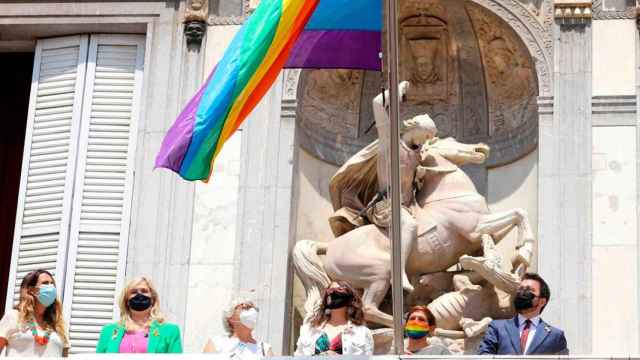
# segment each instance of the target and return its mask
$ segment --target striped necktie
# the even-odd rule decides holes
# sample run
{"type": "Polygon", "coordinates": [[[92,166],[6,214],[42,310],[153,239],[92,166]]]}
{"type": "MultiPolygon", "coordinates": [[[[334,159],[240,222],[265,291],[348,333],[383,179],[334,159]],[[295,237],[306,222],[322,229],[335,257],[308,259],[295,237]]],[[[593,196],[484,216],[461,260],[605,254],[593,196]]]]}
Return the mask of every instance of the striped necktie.
{"type": "Polygon", "coordinates": [[[526,346],[530,328],[531,322],[528,318],[525,322],[525,324],[520,337],[521,353],[524,355],[526,352],[526,346]]]}

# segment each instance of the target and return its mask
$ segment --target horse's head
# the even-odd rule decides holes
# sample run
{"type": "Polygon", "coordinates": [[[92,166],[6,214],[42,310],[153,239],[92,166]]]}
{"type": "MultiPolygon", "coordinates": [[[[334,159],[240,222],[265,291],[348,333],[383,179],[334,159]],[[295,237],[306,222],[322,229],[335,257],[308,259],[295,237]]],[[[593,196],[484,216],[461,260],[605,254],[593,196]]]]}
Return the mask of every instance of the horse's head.
{"type": "Polygon", "coordinates": [[[438,139],[434,141],[430,141],[424,144],[421,151],[421,157],[424,163],[433,153],[435,153],[445,158],[457,166],[462,166],[470,163],[473,164],[480,164],[486,161],[489,156],[490,149],[487,145],[482,143],[472,144],[464,144],[457,141],[453,138],[447,138],[445,139],[438,139]]]}

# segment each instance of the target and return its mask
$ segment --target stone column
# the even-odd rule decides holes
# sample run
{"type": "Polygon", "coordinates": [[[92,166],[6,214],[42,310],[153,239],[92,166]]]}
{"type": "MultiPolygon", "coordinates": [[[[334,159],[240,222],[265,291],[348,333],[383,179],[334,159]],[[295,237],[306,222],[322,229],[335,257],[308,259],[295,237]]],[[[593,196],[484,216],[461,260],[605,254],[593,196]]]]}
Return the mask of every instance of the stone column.
{"type": "Polygon", "coordinates": [[[256,335],[273,346],[274,353],[281,354],[286,336],[284,332],[290,302],[289,239],[293,157],[294,153],[295,96],[283,98],[283,78],[280,77],[250,116],[244,123],[242,145],[235,261],[237,265],[234,281],[236,295],[254,297],[260,309],[256,335]]]}
{"type": "Polygon", "coordinates": [[[194,190],[194,185],[181,179],[170,171],[153,169],[155,157],[166,132],[183,106],[197,90],[201,82],[204,52],[192,47],[188,49],[184,32],[183,17],[185,8],[165,10],[148,27],[147,55],[148,61],[145,67],[146,96],[143,102],[143,113],[138,134],[138,145],[136,157],[134,192],[131,214],[131,228],[127,259],[126,277],[130,278],[143,275],[151,277],[161,294],[162,309],[167,315],[169,320],[184,328],[186,313],[194,190]]]}
{"type": "Polygon", "coordinates": [[[583,3],[555,1],[554,49],[553,106],[552,115],[548,105],[551,99],[540,98],[539,214],[539,272],[548,282],[551,288],[551,300],[543,314],[544,320],[564,329],[572,353],[587,354],[591,352],[592,329],[591,318],[592,307],[591,299],[592,193],[591,166],[592,127],[591,120],[591,87],[592,83],[591,68],[591,37],[590,4],[583,3]]]}

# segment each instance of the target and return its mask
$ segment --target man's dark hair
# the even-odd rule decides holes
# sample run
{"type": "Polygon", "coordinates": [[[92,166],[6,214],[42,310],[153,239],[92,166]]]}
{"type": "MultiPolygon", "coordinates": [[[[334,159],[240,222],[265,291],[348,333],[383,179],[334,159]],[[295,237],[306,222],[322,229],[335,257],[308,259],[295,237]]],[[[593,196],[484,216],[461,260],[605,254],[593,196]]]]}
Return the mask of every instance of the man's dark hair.
{"type": "Polygon", "coordinates": [[[535,273],[525,273],[522,279],[523,280],[533,280],[538,282],[540,286],[540,296],[538,297],[546,299],[547,303],[541,309],[541,314],[544,309],[548,303],[550,298],[550,289],[548,285],[544,279],[542,277],[535,273]]]}

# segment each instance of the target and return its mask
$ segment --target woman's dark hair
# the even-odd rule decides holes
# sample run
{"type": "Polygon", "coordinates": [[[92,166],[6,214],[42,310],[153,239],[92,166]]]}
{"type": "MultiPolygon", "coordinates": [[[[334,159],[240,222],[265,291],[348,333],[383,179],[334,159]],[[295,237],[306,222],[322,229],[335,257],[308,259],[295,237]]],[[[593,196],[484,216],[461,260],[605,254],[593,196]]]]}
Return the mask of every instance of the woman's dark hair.
{"type": "MultiPolygon", "coordinates": [[[[349,320],[356,325],[364,325],[365,321],[364,316],[362,300],[358,292],[346,281],[335,281],[334,283],[338,284],[340,288],[344,289],[346,293],[351,295],[352,299],[351,303],[347,307],[347,315],[349,320]]],[[[327,298],[331,288],[330,284],[323,292],[321,305],[317,308],[311,320],[311,326],[316,327],[321,326],[322,324],[330,319],[330,313],[327,309],[327,298]]]]}
{"type": "Polygon", "coordinates": [[[421,305],[415,305],[410,308],[408,313],[406,315],[405,319],[405,323],[408,322],[409,317],[414,313],[417,312],[422,312],[426,315],[427,321],[431,328],[435,327],[436,325],[436,320],[434,316],[427,306],[421,305]]]}

